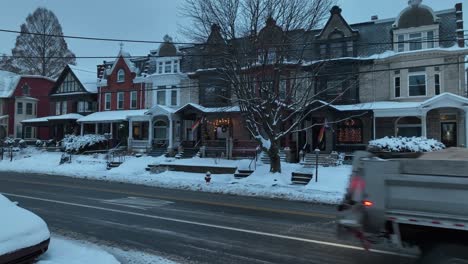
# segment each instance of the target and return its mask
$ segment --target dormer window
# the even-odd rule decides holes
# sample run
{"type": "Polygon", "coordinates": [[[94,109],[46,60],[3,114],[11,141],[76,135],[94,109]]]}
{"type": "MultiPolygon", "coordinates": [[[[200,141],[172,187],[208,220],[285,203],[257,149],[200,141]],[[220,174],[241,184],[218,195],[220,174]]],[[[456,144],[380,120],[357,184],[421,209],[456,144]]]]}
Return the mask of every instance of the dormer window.
{"type": "Polygon", "coordinates": [[[171,61],[166,61],[165,64],[164,69],[164,73],[171,73],[172,69],[171,61]]]}
{"type": "Polygon", "coordinates": [[[24,96],[29,96],[30,94],[30,86],[29,88],[28,84],[24,84],[22,88],[23,97],[24,96]]]}
{"type": "Polygon", "coordinates": [[[124,82],[125,80],[125,71],[123,69],[119,69],[117,76],[117,82],[124,82]]]}
{"type": "Polygon", "coordinates": [[[428,31],[415,31],[399,34],[396,35],[395,40],[396,41],[395,45],[395,49],[397,52],[412,51],[433,48],[439,46],[437,41],[434,41],[434,37],[436,34],[437,30],[430,30],[428,31]]]}

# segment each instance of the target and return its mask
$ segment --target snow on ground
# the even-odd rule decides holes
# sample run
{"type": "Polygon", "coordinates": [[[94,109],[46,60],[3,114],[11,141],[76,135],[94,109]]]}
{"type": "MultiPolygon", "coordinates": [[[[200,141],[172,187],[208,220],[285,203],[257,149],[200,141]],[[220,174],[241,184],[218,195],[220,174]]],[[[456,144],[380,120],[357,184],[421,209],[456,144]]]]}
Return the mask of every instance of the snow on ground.
{"type": "Polygon", "coordinates": [[[50,233],[46,224],[41,218],[30,212],[16,205],[2,195],[0,195],[0,251],[0,255],[12,252],[21,249],[33,246],[45,241],[50,238],[50,233]]]}
{"type": "Polygon", "coordinates": [[[57,236],[53,236],[50,242],[48,251],[39,258],[38,264],[77,264],[88,263],[111,264],[118,264],[120,263],[115,257],[96,245],[89,243],[85,243],[72,240],[57,236]]]}
{"type": "MultiPolygon", "coordinates": [[[[29,148],[18,153],[13,162],[6,160],[0,161],[0,171],[9,171],[39,173],[103,180],[140,184],[159,187],[183,189],[209,192],[283,199],[307,201],[334,204],[338,203],[343,197],[351,169],[351,166],[327,167],[319,167],[319,180],[317,184],[314,179],[306,186],[291,184],[291,172],[303,169],[299,164],[282,163],[282,174],[270,174],[268,165],[259,162],[254,173],[245,179],[235,179],[232,174],[212,174],[212,181],[208,186],[204,181],[205,174],[167,171],[155,175],[144,170],[148,164],[174,163],[181,164],[194,164],[216,166],[221,165],[247,167],[250,161],[217,160],[210,158],[196,158],[185,160],[177,160],[160,157],[156,158],[144,156],[139,158],[135,157],[127,157],[125,161],[120,167],[110,170],[106,170],[106,162],[103,155],[92,156],[74,155],[71,164],[59,165],[61,152],[45,152],[29,148]]],[[[316,169],[308,169],[314,174],[316,169]]]]}

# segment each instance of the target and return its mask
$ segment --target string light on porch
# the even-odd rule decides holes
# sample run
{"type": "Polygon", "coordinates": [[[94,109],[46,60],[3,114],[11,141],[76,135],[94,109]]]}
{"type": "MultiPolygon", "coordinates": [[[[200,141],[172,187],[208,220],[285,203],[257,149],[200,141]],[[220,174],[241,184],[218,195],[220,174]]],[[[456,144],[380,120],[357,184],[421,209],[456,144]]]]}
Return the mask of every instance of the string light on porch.
{"type": "Polygon", "coordinates": [[[228,118],[219,118],[217,119],[212,122],[213,126],[217,127],[228,126],[230,125],[230,119],[228,118]]]}

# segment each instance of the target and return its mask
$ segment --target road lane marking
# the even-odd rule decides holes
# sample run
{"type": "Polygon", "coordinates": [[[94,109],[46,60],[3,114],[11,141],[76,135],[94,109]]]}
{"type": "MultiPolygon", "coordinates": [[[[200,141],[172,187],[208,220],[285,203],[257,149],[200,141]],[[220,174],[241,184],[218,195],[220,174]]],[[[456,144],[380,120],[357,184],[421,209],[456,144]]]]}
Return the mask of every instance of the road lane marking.
{"type": "MultiPolygon", "coordinates": [[[[77,185],[73,185],[53,183],[46,183],[34,181],[5,179],[1,179],[1,180],[19,183],[24,183],[57,187],[64,187],[77,189],[97,191],[117,194],[121,194],[129,196],[139,196],[143,197],[161,199],[177,201],[182,202],[188,202],[209,205],[235,208],[240,209],[244,209],[267,212],[285,214],[304,216],[323,218],[330,219],[336,219],[336,215],[327,214],[323,213],[307,212],[296,211],[280,209],[266,208],[261,207],[244,205],[201,200],[197,199],[187,199],[169,196],[161,195],[151,195],[142,193],[114,190],[103,188],[89,187],[85,187],[77,185]]],[[[150,185],[145,187],[151,187],[150,185]]]]}
{"type": "MultiPolygon", "coordinates": [[[[89,205],[55,200],[15,194],[1,192],[1,194],[13,197],[35,200],[53,203],[93,209],[112,212],[149,218],[181,223],[200,226],[232,231],[276,238],[286,239],[291,240],[321,245],[355,250],[364,251],[362,247],[324,241],[296,237],[252,230],[219,225],[179,219],[175,218],[158,216],[121,210],[89,205]]],[[[413,255],[395,252],[371,249],[370,251],[376,253],[408,257],[416,257],[413,255]]]]}

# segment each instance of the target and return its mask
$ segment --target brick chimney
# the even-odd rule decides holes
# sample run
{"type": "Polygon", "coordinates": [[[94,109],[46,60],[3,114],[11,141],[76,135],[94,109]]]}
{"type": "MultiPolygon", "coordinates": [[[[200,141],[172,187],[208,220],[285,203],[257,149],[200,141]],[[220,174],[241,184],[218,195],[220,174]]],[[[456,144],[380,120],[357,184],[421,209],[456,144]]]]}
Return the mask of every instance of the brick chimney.
{"type": "Polygon", "coordinates": [[[462,3],[458,3],[455,5],[456,13],[456,30],[457,40],[459,47],[465,47],[464,33],[463,20],[463,14],[462,3]]]}

